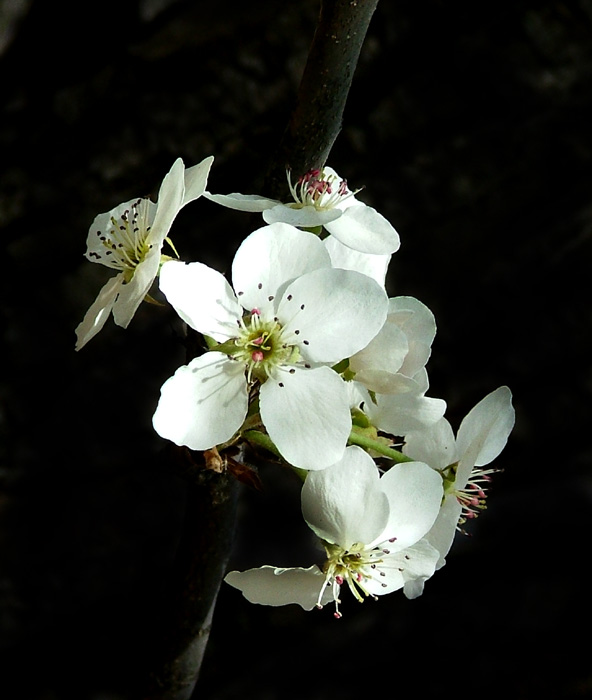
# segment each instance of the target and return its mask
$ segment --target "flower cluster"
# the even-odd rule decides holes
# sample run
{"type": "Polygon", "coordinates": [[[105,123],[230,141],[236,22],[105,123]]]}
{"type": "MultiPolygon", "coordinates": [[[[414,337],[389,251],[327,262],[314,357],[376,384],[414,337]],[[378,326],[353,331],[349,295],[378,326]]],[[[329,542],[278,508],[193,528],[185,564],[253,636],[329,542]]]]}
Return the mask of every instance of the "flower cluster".
{"type": "Polygon", "coordinates": [[[100,330],[111,312],[116,323],[125,328],[154,283],[183,322],[203,338],[203,352],[183,365],[162,386],[152,423],[158,435],[174,443],[218,458],[223,466],[240,445],[261,447],[302,480],[301,514],[319,542],[319,560],[308,568],[263,567],[228,573],[225,580],[252,602],[269,605],[298,604],[308,610],[333,601],[338,618],[344,585],[359,602],[401,589],[410,599],[420,594],[427,579],[444,564],[456,532],[485,508],[487,487],[494,469],[486,467],[502,452],[515,421],[510,389],[500,386],[477,404],[463,420],[456,435],[445,416],[446,401],[429,396],[427,366],[436,332],[434,315],[421,301],[409,296],[389,297],[386,287],[387,266],[400,244],[398,233],[382,215],[361,200],[329,166],[287,180],[293,201],[283,202],[255,195],[210,193],[206,190],[212,156],[187,171],[179,158],[163,181],[156,204],[148,199],[131,200],[96,218],[89,232],[87,258],[116,270],[77,329],[78,350],[100,330]],[[162,253],[165,241],[177,253],[168,235],[179,209],[202,196],[214,204],[262,214],[264,224],[245,238],[235,253],[228,276],[198,261],[186,262],[162,253]]]}

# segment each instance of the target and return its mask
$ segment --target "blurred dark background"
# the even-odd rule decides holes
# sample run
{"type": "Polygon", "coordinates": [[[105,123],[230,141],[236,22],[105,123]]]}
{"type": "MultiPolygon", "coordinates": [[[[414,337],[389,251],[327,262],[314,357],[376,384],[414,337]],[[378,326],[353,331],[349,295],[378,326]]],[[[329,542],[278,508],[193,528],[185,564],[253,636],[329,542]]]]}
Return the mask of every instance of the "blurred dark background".
{"type": "MultiPolygon", "coordinates": [[[[347,599],[339,622],[326,611],[251,606],[233,588],[222,586],[198,695],[212,700],[388,696],[454,693],[522,699],[592,697],[589,564],[592,493],[591,459],[592,71],[592,4],[591,0],[466,2],[381,0],[370,27],[330,164],[399,229],[403,245],[390,264],[389,292],[416,296],[434,311],[439,326],[430,363],[431,395],[446,399],[454,428],[477,401],[503,383],[512,388],[518,419],[494,482],[487,512],[458,541],[446,564],[415,602],[396,594],[361,606],[347,599]]],[[[0,198],[2,371],[0,389],[0,695],[3,700],[129,700],[146,652],[144,641],[180,534],[185,494],[183,481],[163,470],[158,457],[163,444],[150,427],[160,385],[183,362],[178,323],[170,309],[144,305],[125,332],[110,322],[80,353],[74,353],[74,330],[110,272],[83,259],[87,230],[95,215],[135,196],[156,195],[162,178],[178,155],[189,166],[212,154],[211,191],[258,193],[270,157],[287,121],[318,16],[318,0],[279,3],[267,0],[236,4],[175,0],[68,3],[61,0],[1,0],[0,5],[0,198]]],[[[297,486],[269,467],[262,472],[264,492],[243,489],[233,566],[310,565],[298,553],[307,530],[300,521],[297,486]]],[[[226,270],[238,243],[263,221],[201,201],[183,210],[172,230],[180,255],[226,270]]]]}

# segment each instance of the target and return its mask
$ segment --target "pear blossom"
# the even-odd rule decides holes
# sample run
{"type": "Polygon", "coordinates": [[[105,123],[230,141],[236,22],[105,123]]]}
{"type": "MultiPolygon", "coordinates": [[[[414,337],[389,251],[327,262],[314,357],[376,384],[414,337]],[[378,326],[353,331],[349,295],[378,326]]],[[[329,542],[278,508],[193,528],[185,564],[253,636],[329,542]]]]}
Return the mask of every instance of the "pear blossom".
{"type": "Polygon", "coordinates": [[[241,572],[233,571],[226,575],[225,581],[241,591],[250,602],[273,606],[297,603],[306,611],[333,601],[335,605],[335,617],[340,618],[341,591],[344,583],[359,602],[401,589],[411,598],[415,592],[412,585],[415,579],[432,576],[439,553],[424,538],[437,517],[443,493],[442,480],[435,470],[420,462],[397,464],[381,475],[372,458],[358,446],[349,446],[340,461],[324,470],[308,473],[301,492],[302,516],[320,541],[326,556],[324,565],[306,568],[282,568],[266,566],[241,572]]]}
{"type": "Polygon", "coordinates": [[[250,426],[257,412],[271,440],[288,463],[304,469],[322,469],[342,458],[352,425],[348,392],[344,380],[331,366],[363,348],[378,332],[386,319],[388,300],[385,290],[370,277],[354,271],[333,268],[326,248],[317,236],[280,222],[260,228],[245,239],[237,251],[232,266],[233,288],[222,274],[200,263],[165,262],[160,273],[160,288],[179,315],[189,326],[212,340],[210,350],[176,371],[164,384],[152,424],[162,437],[200,451],[231,440],[243,425],[249,411],[250,426]]]}
{"type": "Polygon", "coordinates": [[[466,520],[475,518],[486,506],[486,491],[492,475],[498,470],[486,467],[501,453],[514,426],[515,416],[510,388],[502,386],[489,394],[474,406],[462,421],[455,438],[450,422],[445,418],[422,430],[411,432],[406,435],[403,453],[409,457],[424,462],[441,474],[444,482],[444,498],[441,510],[426,539],[439,551],[438,568],[445,564],[445,558],[451,547],[456,533],[466,520]]]}
{"type": "Polygon", "coordinates": [[[86,258],[91,262],[98,263],[115,270],[117,274],[108,280],[76,329],[77,340],[76,351],[80,349],[101,330],[111,312],[117,325],[126,328],[141,303],[146,297],[152,284],[157,276],[162,257],[161,252],[173,222],[181,208],[204,193],[213,159],[212,155],[187,170],[181,158],[176,160],[161,184],[156,204],[148,198],[138,198],[127,201],[109,211],[96,216],[88,232],[86,258]]]}
{"type": "Polygon", "coordinates": [[[293,201],[285,203],[270,198],[234,193],[224,195],[205,192],[205,197],[224,206],[242,211],[261,212],[264,220],[269,224],[280,222],[307,229],[323,227],[344,245],[360,252],[376,255],[389,255],[397,251],[401,245],[399,235],[390,222],[373,208],[358,200],[355,196],[359,190],[351,191],[345,181],[331,168],[327,166],[319,169],[314,169],[299,177],[296,183],[292,183],[290,170],[287,172],[288,182],[293,201]]]}
{"type": "Polygon", "coordinates": [[[393,435],[401,436],[434,423],[443,417],[446,407],[445,400],[425,396],[429,386],[426,368],[436,331],[435,319],[428,307],[414,297],[400,296],[389,299],[389,308],[386,322],[381,330],[366,347],[349,359],[348,374],[352,380],[351,384],[352,406],[362,409],[376,428],[393,435]]]}

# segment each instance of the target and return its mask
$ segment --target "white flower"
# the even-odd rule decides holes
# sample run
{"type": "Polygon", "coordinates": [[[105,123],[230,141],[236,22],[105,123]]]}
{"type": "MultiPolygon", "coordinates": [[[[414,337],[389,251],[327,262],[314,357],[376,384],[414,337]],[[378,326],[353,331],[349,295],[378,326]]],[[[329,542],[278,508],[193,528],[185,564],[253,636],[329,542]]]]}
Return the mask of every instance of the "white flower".
{"type": "Polygon", "coordinates": [[[382,329],[368,345],[349,359],[349,369],[354,375],[354,383],[350,388],[356,399],[352,399],[352,405],[362,408],[374,426],[382,431],[399,436],[432,424],[442,418],[447,407],[444,400],[424,396],[429,386],[425,366],[431,354],[431,347],[436,331],[435,319],[431,311],[423,303],[412,297],[400,296],[389,299],[389,309],[386,322],[382,329]]]}
{"type": "Polygon", "coordinates": [[[452,545],[458,526],[476,515],[485,508],[486,488],[494,469],[481,469],[486,465],[490,464],[503,450],[515,422],[515,413],[512,403],[512,395],[508,387],[502,386],[485,397],[467,414],[461,423],[455,440],[452,428],[446,418],[423,430],[407,434],[403,453],[412,458],[423,461],[443,475],[445,490],[444,500],[440,514],[426,538],[440,553],[438,568],[444,565],[446,556],[452,545]]]}
{"type": "Polygon", "coordinates": [[[375,597],[403,588],[408,596],[413,598],[415,578],[432,576],[439,553],[423,539],[438,514],[442,497],[442,478],[426,464],[411,462],[395,465],[380,477],[378,469],[371,458],[360,448],[353,446],[347,448],[341,461],[322,471],[308,473],[302,491],[302,513],[309,526],[322,542],[326,555],[323,567],[281,569],[270,566],[227,574],[225,581],[240,590],[250,602],[268,605],[280,605],[295,603],[308,610],[333,600],[336,606],[335,617],[342,616],[339,610],[341,587],[345,584],[360,603],[368,596],[375,597]]]}
{"type": "Polygon", "coordinates": [[[260,416],[269,436],[287,462],[305,469],[323,469],[341,458],[352,426],[347,388],[341,377],[329,367],[365,346],[380,329],[386,317],[388,302],[386,293],[374,280],[358,272],[332,268],[328,253],[319,237],[285,224],[274,224],[254,231],[240,246],[232,264],[233,289],[222,274],[200,263],[166,262],[162,267],[159,286],[176,311],[191,327],[220,344],[180,369],[162,386],[161,397],[152,423],[161,436],[199,451],[230,440],[244,423],[249,404],[258,398],[260,416]]]}
{"type": "Polygon", "coordinates": [[[186,170],[182,160],[178,158],[162,182],[156,204],[147,198],[139,198],[125,202],[108,212],[97,215],[89,229],[86,256],[89,261],[101,264],[113,269],[118,273],[105,284],[76,330],[77,337],[76,350],[80,349],[101,330],[111,312],[117,325],[126,328],[156,278],[161,260],[161,250],[175,218],[182,207],[201,196],[204,192],[213,157],[209,156],[197,165],[186,170]]]}
{"type": "Polygon", "coordinates": [[[346,182],[331,168],[326,166],[321,169],[312,170],[299,178],[296,184],[292,183],[289,171],[288,180],[293,202],[284,203],[268,198],[236,193],[224,195],[204,193],[207,198],[224,206],[243,211],[262,212],[264,220],[269,224],[278,222],[287,223],[300,228],[312,228],[323,226],[333,236],[346,246],[361,252],[376,255],[390,255],[400,248],[399,234],[386,219],[374,209],[356,199],[356,193],[349,189],[346,182]]]}

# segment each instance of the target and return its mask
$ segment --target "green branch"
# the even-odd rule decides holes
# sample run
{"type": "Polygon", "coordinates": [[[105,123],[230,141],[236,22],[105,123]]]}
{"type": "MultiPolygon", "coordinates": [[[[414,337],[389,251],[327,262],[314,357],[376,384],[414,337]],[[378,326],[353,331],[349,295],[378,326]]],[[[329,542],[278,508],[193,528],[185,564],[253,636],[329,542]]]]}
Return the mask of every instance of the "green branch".
{"type": "Polygon", "coordinates": [[[353,445],[357,445],[367,450],[371,450],[397,462],[410,462],[415,461],[398,451],[388,447],[382,442],[369,438],[356,431],[351,431],[348,441],[348,444],[353,445]]]}

